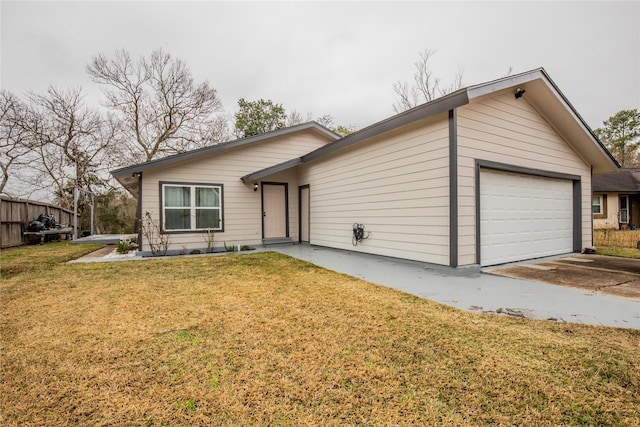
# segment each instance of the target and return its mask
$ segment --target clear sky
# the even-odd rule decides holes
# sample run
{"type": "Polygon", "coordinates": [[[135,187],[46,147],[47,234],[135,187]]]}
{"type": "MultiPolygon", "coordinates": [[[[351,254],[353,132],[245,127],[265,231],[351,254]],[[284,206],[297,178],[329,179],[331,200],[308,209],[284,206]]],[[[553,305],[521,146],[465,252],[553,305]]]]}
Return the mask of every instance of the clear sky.
{"type": "Polygon", "coordinates": [[[146,55],[158,47],[187,62],[197,82],[206,80],[217,89],[227,114],[236,112],[238,99],[270,99],[302,114],[332,115],[337,123],[360,128],[393,115],[393,82],[411,79],[419,52],[426,48],[438,50],[432,63],[435,74],[448,83],[462,66],[465,86],[503,77],[511,67],[514,74],[543,66],[592,129],[600,126],[603,120],[623,109],[640,108],[640,2],[595,2],[428,2],[218,2],[208,1],[188,2],[126,1],[42,2],[0,1],[1,26],[0,86],[21,96],[27,89],[43,93],[49,84],[64,88],[81,85],[90,103],[97,103],[101,91],[86,75],[86,64],[99,52],[111,57],[117,49],[126,49],[135,56],[146,55]]]}

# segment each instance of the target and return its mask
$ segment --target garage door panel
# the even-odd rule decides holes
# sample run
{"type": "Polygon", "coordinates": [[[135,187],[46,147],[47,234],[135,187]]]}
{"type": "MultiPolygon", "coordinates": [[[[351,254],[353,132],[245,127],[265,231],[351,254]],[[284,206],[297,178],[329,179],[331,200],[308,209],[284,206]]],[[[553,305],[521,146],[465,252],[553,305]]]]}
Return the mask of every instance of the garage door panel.
{"type": "Polygon", "coordinates": [[[568,180],[550,178],[486,169],[482,169],[480,175],[480,221],[481,265],[491,265],[571,252],[573,247],[573,219],[572,182],[568,180]]]}

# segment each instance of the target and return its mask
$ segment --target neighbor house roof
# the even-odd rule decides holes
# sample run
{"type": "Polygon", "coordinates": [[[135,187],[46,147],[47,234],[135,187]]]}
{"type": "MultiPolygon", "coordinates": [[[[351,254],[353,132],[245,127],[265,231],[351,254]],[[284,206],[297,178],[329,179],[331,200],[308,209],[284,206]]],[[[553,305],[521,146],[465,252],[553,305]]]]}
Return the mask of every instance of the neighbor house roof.
{"type": "Polygon", "coordinates": [[[281,129],[268,132],[263,134],[230,141],[162,158],[117,169],[111,171],[111,175],[115,178],[126,188],[130,191],[135,194],[135,189],[138,184],[138,179],[134,176],[146,170],[167,166],[197,158],[211,155],[234,148],[249,144],[253,144],[303,131],[311,131],[325,138],[330,141],[340,138],[340,136],[327,128],[313,121],[281,129]]]}
{"type": "Polygon", "coordinates": [[[562,93],[543,68],[539,68],[527,72],[464,88],[386,119],[326,145],[299,158],[246,175],[241,179],[246,183],[322,157],[367,139],[418,121],[470,103],[471,100],[496,92],[512,88],[514,93],[518,88],[526,91],[525,97],[531,104],[582,157],[592,166],[594,175],[615,172],[619,167],[617,162],[562,93]]]}
{"type": "Polygon", "coordinates": [[[595,192],[640,192],[640,168],[626,168],[624,169],[620,169],[617,173],[595,176],[592,177],[592,190],[595,192]]]}

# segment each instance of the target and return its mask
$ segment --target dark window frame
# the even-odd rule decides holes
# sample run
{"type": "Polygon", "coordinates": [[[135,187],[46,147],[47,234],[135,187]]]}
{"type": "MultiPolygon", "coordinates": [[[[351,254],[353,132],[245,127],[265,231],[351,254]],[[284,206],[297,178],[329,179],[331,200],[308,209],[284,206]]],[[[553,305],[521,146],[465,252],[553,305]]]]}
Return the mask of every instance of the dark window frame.
{"type": "Polygon", "coordinates": [[[593,213],[593,200],[592,203],[592,210],[593,218],[596,219],[606,219],[608,214],[607,211],[607,195],[605,194],[594,194],[593,197],[599,196],[600,198],[600,213],[593,213]]]}
{"type": "MultiPolygon", "coordinates": [[[[164,201],[165,197],[164,190],[165,186],[190,187],[195,192],[195,188],[199,187],[208,188],[213,188],[218,187],[220,190],[220,229],[210,229],[218,233],[224,232],[225,228],[224,195],[224,184],[220,183],[192,182],[168,181],[159,181],[159,201],[160,223],[160,228],[162,233],[171,234],[177,234],[200,233],[205,232],[208,228],[202,228],[180,229],[174,230],[165,228],[164,211],[164,201]]],[[[191,209],[196,208],[193,206],[188,207],[191,209]]],[[[193,224],[195,228],[195,221],[193,224]]]]}

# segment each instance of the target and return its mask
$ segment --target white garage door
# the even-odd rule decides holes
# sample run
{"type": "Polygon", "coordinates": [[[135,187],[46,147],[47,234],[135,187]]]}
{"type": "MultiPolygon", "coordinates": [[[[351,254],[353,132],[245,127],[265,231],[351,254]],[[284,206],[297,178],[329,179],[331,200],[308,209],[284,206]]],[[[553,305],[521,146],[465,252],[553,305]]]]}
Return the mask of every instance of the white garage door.
{"type": "Polygon", "coordinates": [[[572,252],[573,248],[573,183],[569,180],[550,178],[485,169],[481,169],[480,176],[480,251],[481,265],[486,266],[572,252]]]}

